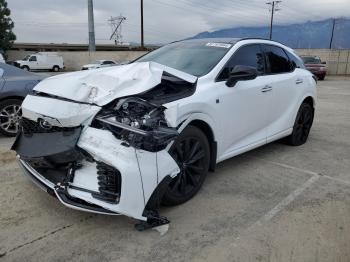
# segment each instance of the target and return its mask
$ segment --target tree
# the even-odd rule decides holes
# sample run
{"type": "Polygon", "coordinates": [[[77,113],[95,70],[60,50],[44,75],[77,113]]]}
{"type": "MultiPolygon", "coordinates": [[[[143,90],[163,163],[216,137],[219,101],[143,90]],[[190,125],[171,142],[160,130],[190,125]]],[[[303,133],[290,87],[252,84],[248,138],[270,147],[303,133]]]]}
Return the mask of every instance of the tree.
{"type": "Polygon", "coordinates": [[[10,17],[9,17],[11,13],[10,9],[7,6],[7,2],[4,0],[0,0],[0,49],[3,49],[4,51],[8,50],[16,39],[16,37],[12,30],[14,27],[14,23],[10,17]]]}

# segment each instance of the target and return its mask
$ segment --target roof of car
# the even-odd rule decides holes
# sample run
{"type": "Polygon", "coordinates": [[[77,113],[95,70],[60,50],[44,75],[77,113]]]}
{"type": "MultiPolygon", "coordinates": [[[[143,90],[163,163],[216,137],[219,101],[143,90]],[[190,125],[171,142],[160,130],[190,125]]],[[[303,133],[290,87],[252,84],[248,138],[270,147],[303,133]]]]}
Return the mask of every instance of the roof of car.
{"type": "Polygon", "coordinates": [[[234,44],[241,40],[240,38],[201,38],[197,39],[188,39],[180,41],[177,42],[185,42],[202,43],[212,42],[225,43],[234,44]]]}
{"type": "Polygon", "coordinates": [[[192,39],[188,39],[177,41],[175,42],[187,42],[200,43],[215,42],[220,43],[235,44],[240,41],[247,40],[261,40],[273,42],[281,44],[281,43],[278,42],[273,40],[262,38],[257,38],[251,37],[253,38],[248,37],[246,38],[204,38],[192,39]]]}

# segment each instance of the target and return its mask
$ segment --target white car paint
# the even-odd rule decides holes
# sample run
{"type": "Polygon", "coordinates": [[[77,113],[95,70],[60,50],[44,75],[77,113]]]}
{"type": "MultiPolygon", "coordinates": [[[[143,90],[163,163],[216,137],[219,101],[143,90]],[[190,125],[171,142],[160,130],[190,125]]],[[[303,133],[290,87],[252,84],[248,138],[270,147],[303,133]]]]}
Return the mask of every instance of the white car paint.
{"type": "Polygon", "coordinates": [[[82,71],[59,75],[45,79],[37,85],[34,89],[36,91],[76,101],[94,104],[102,106],[120,97],[138,94],[146,91],[152,88],[161,82],[162,75],[164,71],[179,77],[191,83],[195,83],[198,78],[193,76],[172,68],[153,62],[136,63],[115,67],[101,69],[90,71],[82,71]]]}
{"type": "Polygon", "coordinates": [[[98,60],[93,63],[87,64],[82,66],[82,70],[88,70],[100,68],[109,67],[118,65],[119,64],[114,61],[110,60],[98,60]]]}
{"type": "MultiPolygon", "coordinates": [[[[198,77],[152,62],[135,63],[116,67],[66,74],[48,78],[37,85],[34,90],[57,97],[42,97],[31,95],[26,98],[23,104],[23,116],[34,121],[43,118],[54,126],[72,126],[83,125],[83,130],[77,145],[93,156],[94,160],[104,162],[120,170],[122,175],[122,190],[120,203],[112,204],[93,198],[89,193],[73,189],[67,189],[70,195],[112,211],[146,221],[143,212],[147,202],[159,183],[167,176],[175,177],[180,169],[168,152],[170,143],[164,151],[152,152],[124,146],[122,141],[114,137],[110,131],[93,128],[89,126],[101,107],[120,97],[135,95],[149,90],[160,83],[164,71],[190,83],[196,83],[196,89],[193,95],[163,105],[166,109],[164,113],[169,126],[178,127],[179,133],[194,120],[201,120],[210,127],[217,145],[216,163],[290,134],[299,108],[303,100],[309,96],[316,100],[316,92],[315,83],[310,73],[303,69],[296,68],[293,72],[279,75],[262,75],[253,80],[239,82],[230,89],[224,81],[216,82],[216,77],[226,63],[237,50],[244,45],[260,43],[273,44],[292,52],[294,51],[278,43],[265,40],[239,40],[207,75],[198,77]],[[262,92],[267,86],[271,88],[271,92],[262,92]]],[[[95,164],[87,163],[76,172],[72,185],[80,186],[89,190],[96,190],[97,185],[95,164]]],[[[44,180],[35,172],[30,173],[49,187],[54,188],[53,185],[44,180]]]]}
{"type": "Polygon", "coordinates": [[[6,63],[4,58],[2,54],[0,52],[0,63],[6,63]]]}

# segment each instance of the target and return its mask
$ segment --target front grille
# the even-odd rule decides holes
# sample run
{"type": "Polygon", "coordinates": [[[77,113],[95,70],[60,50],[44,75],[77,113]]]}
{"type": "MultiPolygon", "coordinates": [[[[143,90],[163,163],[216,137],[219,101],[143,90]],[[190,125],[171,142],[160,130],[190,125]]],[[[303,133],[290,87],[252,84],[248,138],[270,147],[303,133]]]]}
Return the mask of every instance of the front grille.
{"type": "Polygon", "coordinates": [[[64,132],[72,131],[76,128],[74,127],[60,127],[52,126],[48,128],[44,128],[37,122],[30,120],[26,118],[22,118],[20,121],[20,125],[23,133],[27,135],[29,135],[35,133],[45,133],[64,132]]]}
{"type": "Polygon", "coordinates": [[[99,193],[97,194],[92,194],[93,197],[104,201],[109,203],[113,203],[114,204],[119,202],[121,189],[121,175],[119,171],[113,167],[101,162],[97,162],[97,175],[99,189],[99,193]]]}

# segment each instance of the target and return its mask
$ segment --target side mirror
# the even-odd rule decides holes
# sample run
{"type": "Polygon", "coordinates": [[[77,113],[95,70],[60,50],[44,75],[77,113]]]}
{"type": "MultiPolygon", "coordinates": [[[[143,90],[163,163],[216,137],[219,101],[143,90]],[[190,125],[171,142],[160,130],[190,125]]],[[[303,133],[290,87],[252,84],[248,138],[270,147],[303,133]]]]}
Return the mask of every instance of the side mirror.
{"type": "Polygon", "coordinates": [[[324,61],[320,63],[326,65],[326,62],[324,61]]]}
{"type": "Polygon", "coordinates": [[[241,65],[236,65],[231,72],[229,77],[227,81],[226,80],[226,84],[228,87],[232,87],[235,86],[238,81],[242,81],[251,80],[255,79],[258,75],[258,71],[253,67],[241,65]]]}
{"type": "Polygon", "coordinates": [[[3,77],[4,73],[4,71],[1,67],[0,69],[0,77],[3,77]]]}

